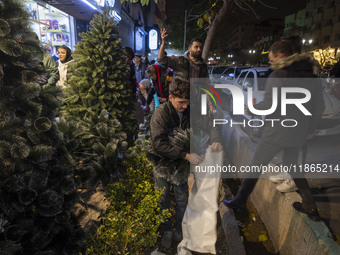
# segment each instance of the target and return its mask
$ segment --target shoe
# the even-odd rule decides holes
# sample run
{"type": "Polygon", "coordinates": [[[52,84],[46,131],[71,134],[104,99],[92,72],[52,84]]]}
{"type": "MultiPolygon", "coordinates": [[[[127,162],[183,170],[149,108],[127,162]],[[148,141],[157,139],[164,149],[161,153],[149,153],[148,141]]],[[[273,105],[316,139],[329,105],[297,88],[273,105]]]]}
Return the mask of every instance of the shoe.
{"type": "Polygon", "coordinates": [[[291,177],[288,173],[284,172],[281,173],[276,175],[273,175],[268,178],[273,182],[276,183],[281,183],[285,181],[287,179],[291,179],[291,177]]]}
{"type": "Polygon", "coordinates": [[[172,239],[173,236],[172,231],[165,231],[163,234],[161,241],[161,246],[166,249],[169,249],[171,247],[172,239]]]}
{"type": "Polygon", "coordinates": [[[179,231],[174,231],[173,236],[173,240],[178,243],[182,241],[183,239],[183,234],[178,232],[179,231]]]}
{"type": "Polygon", "coordinates": [[[321,218],[316,208],[312,209],[307,209],[309,210],[304,209],[302,203],[298,202],[294,202],[293,205],[294,209],[298,211],[299,212],[306,214],[311,220],[316,221],[321,221],[321,218]]]}
{"type": "Polygon", "coordinates": [[[291,179],[287,179],[276,187],[277,190],[284,193],[288,192],[292,192],[298,190],[298,188],[296,186],[294,180],[290,178],[291,179]]]}
{"type": "Polygon", "coordinates": [[[248,213],[248,210],[245,204],[243,204],[235,202],[235,200],[230,200],[224,199],[223,202],[226,206],[237,211],[238,212],[243,214],[248,213]]]}

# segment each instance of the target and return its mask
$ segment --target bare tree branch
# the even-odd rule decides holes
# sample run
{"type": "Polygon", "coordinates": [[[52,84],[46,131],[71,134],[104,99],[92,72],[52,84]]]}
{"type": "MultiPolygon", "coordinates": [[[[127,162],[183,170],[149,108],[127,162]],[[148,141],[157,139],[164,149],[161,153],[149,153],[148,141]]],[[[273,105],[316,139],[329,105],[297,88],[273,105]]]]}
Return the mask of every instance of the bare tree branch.
{"type": "Polygon", "coordinates": [[[249,9],[249,11],[250,9],[258,20],[259,18],[259,17],[253,8],[247,3],[243,0],[241,1],[243,5],[244,3],[249,9]]]}
{"type": "Polygon", "coordinates": [[[260,0],[256,0],[265,7],[273,9],[278,9],[278,8],[271,6],[268,5],[264,3],[260,0]]]}
{"type": "MultiPolygon", "coordinates": [[[[218,4],[216,3],[220,0],[216,0],[214,4],[212,4],[210,8],[201,14],[197,15],[192,15],[193,18],[189,19],[188,18],[188,22],[193,20],[197,18],[202,16],[212,10],[215,4],[218,4]]],[[[190,12],[193,10],[191,8],[190,12]]],[[[189,17],[190,14],[187,16],[189,17]]]]}

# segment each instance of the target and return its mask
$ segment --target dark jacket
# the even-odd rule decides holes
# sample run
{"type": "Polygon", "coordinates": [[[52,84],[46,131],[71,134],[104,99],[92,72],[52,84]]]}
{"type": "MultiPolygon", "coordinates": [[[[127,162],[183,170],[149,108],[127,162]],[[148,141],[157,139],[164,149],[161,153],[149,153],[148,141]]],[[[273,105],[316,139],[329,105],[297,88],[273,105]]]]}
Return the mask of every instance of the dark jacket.
{"type": "MultiPolygon", "coordinates": [[[[318,78],[313,78],[313,60],[308,54],[295,54],[289,57],[281,59],[273,63],[271,67],[274,71],[270,75],[266,84],[266,88],[264,100],[255,105],[255,109],[262,110],[268,110],[272,105],[272,87],[278,87],[278,106],[275,112],[268,116],[266,116],[266,119],[277,119],[280,121],[276,121],[273,128],[271,122],[266,122],[262,135],[262,139],[270,143],[286,147],[296,147],[304,145],[308,134],[313,134],[324,110],[324,106],[322,92],[322,85],[318,78]],[[311,99],[302,105],[313,115],[311,116],[306,116],[294,105],[288,104],[285,117],[281,115],[281,100],[280,95],[282,87],[296,87],[308,89],[311,94],[311,99]],[[298,123],[296,127],[284,127],[280,122],[285,119],[294,119],[298,123]]],[[[289,93],[287,97],[290,98],[301,98],[301,93],[289,93]]],[[[289,122],[289,126],[294,123],[289,122]]]]}
{"type": "Polygon", "coordinates": [[[167,67],[169,67],[175,70],[176,76],[180,77],[187,80],[190,80],[190,78],[208,78],[209,76],[207,66],[202,58],[198,60],[198,61],[194,63],[190,58],[188,53],[184,56],[164,56],[162,60],[158,59],[157,62],[167,67]]]}
{"type": "Polygon", "coordinates": [[[132,63],[128,64],[130,72],[129,77],[130,84],[129,84],[131,91],[132,89],[132,94],[136,94],[137,86],[136,78],[135,73],[135,65],[132,61],[130,62],[132,63]]]}
{"type": "Polygon", "coordinates": [[[154,151],[163,156],[174,160],[179,159],[184,159],[187,153],[191,153],[188,151],[183,151],[169,144],[169,136],[171,136],[174,130],[179,127],[185,130],[190,128],[190,111],[189,106],[183,113],[183,115],[181,123],[178,114],[172,105],[170,101],[168,101],[161,105],[157,108],[152,116],[150,123],[150,137],[151,145],[154,151]]]}

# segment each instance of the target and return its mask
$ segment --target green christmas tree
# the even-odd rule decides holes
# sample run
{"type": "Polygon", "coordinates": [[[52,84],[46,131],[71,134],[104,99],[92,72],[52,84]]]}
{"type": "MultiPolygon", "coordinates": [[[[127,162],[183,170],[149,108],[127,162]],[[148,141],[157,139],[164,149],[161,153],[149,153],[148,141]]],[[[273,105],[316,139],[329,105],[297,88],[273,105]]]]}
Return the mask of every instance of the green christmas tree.
{"type": "Polygon", "coordinates": [[[90,23],[92,28],[86,33],[81,34],[82,39],[77,45],[73,55],[75,62],[68,71],[69,80],[65,89],[64,105],[59,113],[62,117],[59,126],[64,133],[68,149],[73,152],[79,175],[91,180],[93,185],[98,180],[108,183],[112,182],[118,175],[121,168],[121,161],[120,156],[127,147],[133,145],[133,138],[136,132],[136,121],[134,113],[135,105],[135,96],[129,88],[129,67],[122,58],[121,41],[118,35],[118,29],[115,22],[109,15],[109,8],[101,15],[96,15],[90,23]]]}
{"type": "Polygon", "coordinates": [[[14,0],[0,0],[0,230],[0,254],[43,254],[71,254],[77,247],[81,232],[77,226],[75,218],[71,212],[71,208],[77,199],[76,190],[73,174],[74,170],[68,160],[61,133],[57,129],[54,119],[59,102],[56,97],[60,96],[61,90],[55,86],[47,85],[48,75],[45,71],[42,62],[43,52],[36,37],[29,27],[28,16],[19,2],[14,0]]]}

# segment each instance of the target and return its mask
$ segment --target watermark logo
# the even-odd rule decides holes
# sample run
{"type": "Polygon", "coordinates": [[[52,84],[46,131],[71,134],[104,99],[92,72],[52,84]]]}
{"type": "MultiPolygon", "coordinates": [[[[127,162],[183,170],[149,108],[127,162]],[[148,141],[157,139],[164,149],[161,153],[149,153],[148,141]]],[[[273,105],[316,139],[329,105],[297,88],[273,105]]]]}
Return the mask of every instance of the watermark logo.
{"type": "Polygon", "coordinates": [[[219,101],[221,106],[223,106],[222,101],[219,95],[215,89],[211,86],[207,84],[203,83],[202,85],[204,85],[207,89],[200,87],[200,90],[204,91],[206,94],[202,94],[201,97],[201,114],[203,115],[207,115],[207,94],[208,94],[213,101],[216,107],[217,105],[217,103],[214,96],[213,95],[208,89],[210,89],[215,95],[219,101]]]}
{"type": "MultiPolygon", "coordinates": [[[[292,104],[296,106],[304,115],[308,116],[313,115],[302,105],[307,102],[311,99],[311,95],[310,91],[304,88],[292,87],[282,87],[281,90],[281,115],[283,116],[287,115],[287,105],[292,104]],[[305,96],[301,98],[288,98],[287,95],[291,93],[298,94],[302,94],[305,96]]],[[[244,110],[245,104],[244,95],[241,89],[233,85],[227,84],[216,84],[214,88],[228,89],[231,93],[233,100],[233,115],[244,115],[244,110]]],[[[260,115],[265,116],[274,113],[278,106],[278,88],[274,87],[272,90],[272,104],[270,108],[265,110],[260,110],[256,109],[253,105],[253,88],[248,88],[247,95],[247,99],[248,107],[249,111],[255,115],[260,115]]],[[[206,116],[207,106],[207,98],[206,94],[201,94],[201,114],[206,116]]],[[[217,95],[222,105],[221,99],[216,91],[212,86],[206,85],[217,95]]],[[[208,93],[215,103],[216,106],[216,101],[210,92],[205,89],[199,88],[208,93]]]]}
{"type": "MultiPolygon", "coordinates": [[[[305,104],[309,102],[311,98],[311,94],[309,90],[305,88],[288,86],[279,88],[274,86],[272,89],[270,98],[267,98],[266,109],[256,109],[256,105],[253,105],[253,88],[249,87],[246,92],[234,85],[228,84],[215,84],[215,88],[209,85],[204,84],[206,88],[201,88],[199,89],[206,93],[201,94],[201,115],[207,115],[207,108],[208,104],[207,95],[209,95],[212,101],[217,105],[215,97],[217,97],[222,107],[222,101],[220,96],[215,89],[229,89],[232,100],[232,115],[245,115],[245,102],[247,99],[247,106],[250,113],[256,116],[267,116],[272,114],[279,109],[282,117],[287,116],[287,106],[292,105],[305,116],[312,116],[311,112],[306,108],[305,104]]],[[[271,125],[274,126],[274,122],[280,121],[283,127],[297,127],[298,121],[290,118],[284,119],[285,118],[275,119],[252,118],[251,120],[248,120],[248,126],[253,127],[262,127],[266,121],[271,121],[271,125]]],[[[230,121],[223,119],[213,119],[213,127],[229,123],[230,121]]],[[[245,126],[246,119],[241,123],[245,126]]]]}

